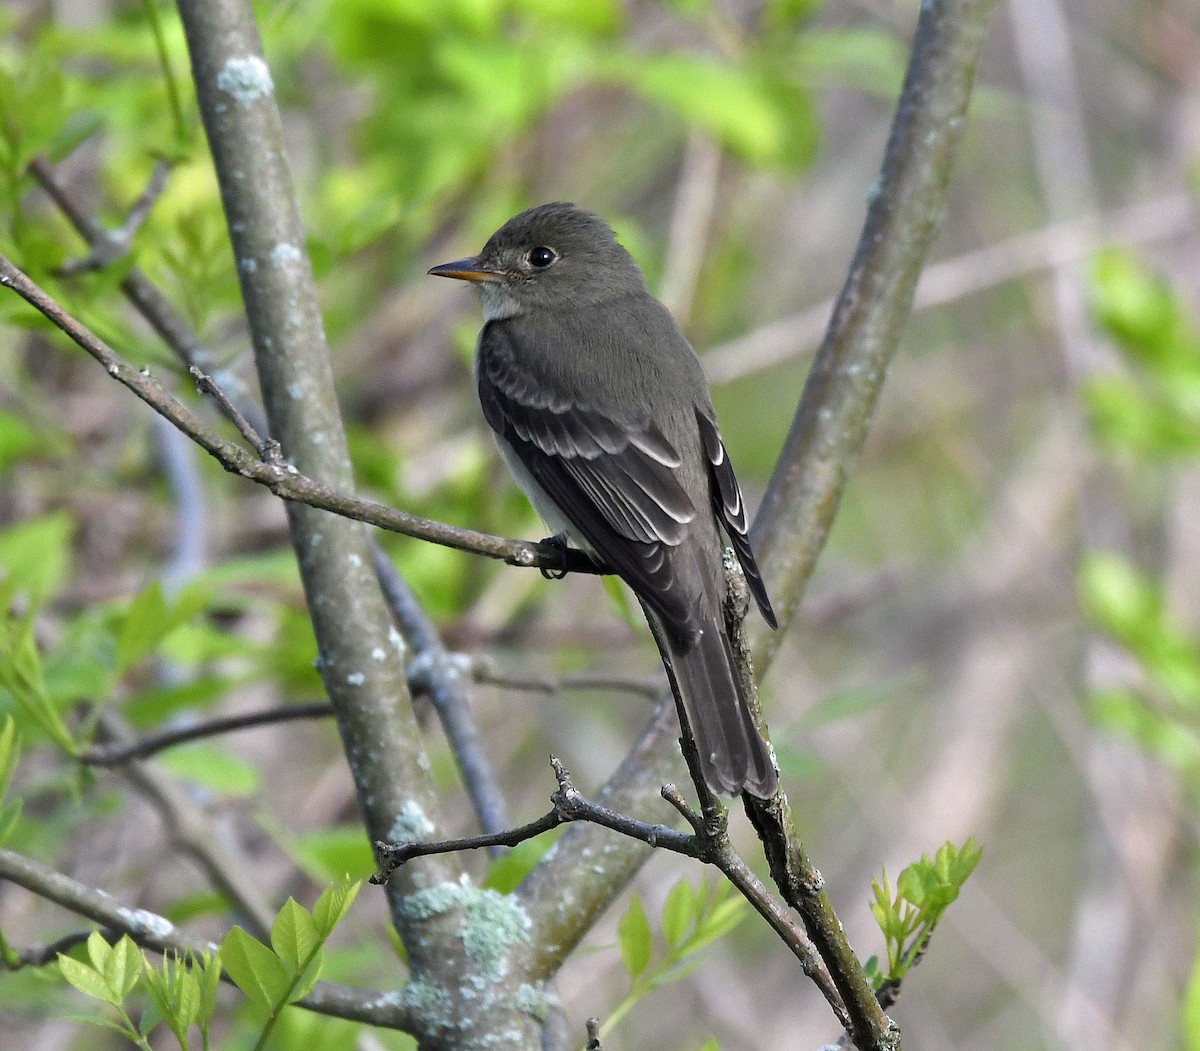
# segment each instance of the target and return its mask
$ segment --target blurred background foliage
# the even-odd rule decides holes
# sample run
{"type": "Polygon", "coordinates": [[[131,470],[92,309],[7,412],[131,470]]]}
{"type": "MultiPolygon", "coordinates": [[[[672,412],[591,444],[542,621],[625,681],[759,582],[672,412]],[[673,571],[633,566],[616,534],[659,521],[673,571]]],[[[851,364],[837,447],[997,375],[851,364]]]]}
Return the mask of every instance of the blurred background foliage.
{"type": "MultiPolygon", "coordinates": [[[[804,612],[765,686],[766,707],[806,838],[862,956],[887,954],[871,915],[871,877],[971,835],[986,853],[896,1008],[912,1046],[933,1049],[1200,1047],[1200,983],[1193,976],[1200,718],[1200,329],[1196,320],[1197,240],[1189,183],[1200,103],[1200,11],[1192,0],[1044,0],[1028,23],[1017,0],[1000,8],[937,250],[940,288],[914,316],[804,612]],[[1089,190],[1066,214],[1039,148],[1085,176],[1089,190]],[[1062,27],[1069,42],[1047,81],[1030,76],[1029,45],[1062,27]],[[1079,134],[1046,144],[1047,112],[1079,134]]],[[[423,278],[429,265],[473,251],[510,214],[539,200],[572,199],[608,216],[700,349],[743,485],[757,498],[783,441],[823,318],[852,252],[907,57],[916,0],[289,0],[258,4],[362,491],[412,512],[507,535],[539,537],[539,525],[500,469],[472,398],[469,360],[479,309],[466,291],[423,278]]],[[[14,714],[25,749],[12,783],[22,814],[0,813],[9,846],[216,937],[235,919],[148,804],[119,774],[77,764],[105,708],[141,731],[262,706],[320,699],[314,647],[278,501],[178,445],[145,410],[11,296],[0,296],[0,580],[0,714],[14,714]]],[[[0,8],[0,248],[133,361],[194,396],[176,361],[123,301],[118,285],[135,264],[184,312],[228,389],[254,391],[236,276],[174,8],[157,0],[15,0],[0,8]],[[172,165],[165,189],[123,260],[99,272],[59,275],[85,248],[27,171],[36,155],[49,157],[80,202],[117,228],[162,158],[172,165]]],[[[178,748],[156,759],[276,906],[372,865],[332,726],[299,722],[178,748]]],[[[605,1047],[760,1049],[819,1045],[833,1036],[828,1015],[769,932],[748,920],[668,987],[644,961],[628,908],[601,923],[561,979],[570,1018],[623,1012],[605,1047]],[[626,1011],[631,986],[654,1000],[626,1011]]],[[[653,650],[590,579],[556,583],[411,540],[381,538],[453,646],[517,672],[656,671],[653,650]]],[[[540,814],[551,785],[545,754],[559,753],[586,790],[602,782],[644,719],[643,701],[626,695],[524,693],[478,685],[474,700],[515,816],[540,814]]],[[[105,1035],[64,1020],[80,1005],[52,968],[0,974],[0,1047],[93,1048],[105,1035]]],[[[386,986],[402,974],[378,894],[364,892],[328,947],[323,977],[386,986]]],[[[285,1011],[274,1046],[410,1047],[402,1037],[285,1011]]],[[[0,929],[13,946],[47,940],[73,926],[63,913],[2,887],[0,929]]],[[[670,932],[683,861],[656,857],[632,899],[676,952],[670,932]]],[[[431,724],[432,760],[456,832],[473,830],[452,763],[431,724]]],[[[217,1044],[233,1047],[255,1030],[252,1009],[231,998],[217,1044]]]]}

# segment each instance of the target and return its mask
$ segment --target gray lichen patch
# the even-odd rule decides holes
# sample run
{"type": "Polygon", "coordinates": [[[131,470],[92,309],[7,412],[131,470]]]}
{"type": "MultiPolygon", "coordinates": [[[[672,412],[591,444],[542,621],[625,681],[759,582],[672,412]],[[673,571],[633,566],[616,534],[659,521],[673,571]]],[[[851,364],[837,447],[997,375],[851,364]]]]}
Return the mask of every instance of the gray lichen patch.
{"type": "Polygon", "coordinates": [[[529,916],[515,898],[491,890],[475,888],[465,879],[459,883],[445,883],[407,895],[400,908],[401,916],[410,921],[428,920],[454,910],[461,912],[458,935],[469,958],[478,968],[480,975],[490,979],[502,977],[506,970],[505,958],[510,949],[519,944],[528,942],[531,923],[529,916]]]}
{"type": "Polygon", "coordinates": [[[518,1010],[540,1022],[544,1022],[551,1009],[560,1005],[559,999],[544,982],[533,983],[523,983],[518,987],[515,998],[515,1005],[518,1010]]]}
{"type": "Polygon", "coordinates": [[[429,838],[435,831],[435,827],[415,800],[407,800],[400,810],[388,833],[389,843],[396,844],[421,841],[429,838]]]}
{"type": "Polygon", "coordinates": [[[249,106],[260,99],[272,93],[274,89],[273,81],[267,64],[257,54],[244,57],[229,58],[218,74],[216,82],[218,89],[231,96],[242,106],[249,106]]]}

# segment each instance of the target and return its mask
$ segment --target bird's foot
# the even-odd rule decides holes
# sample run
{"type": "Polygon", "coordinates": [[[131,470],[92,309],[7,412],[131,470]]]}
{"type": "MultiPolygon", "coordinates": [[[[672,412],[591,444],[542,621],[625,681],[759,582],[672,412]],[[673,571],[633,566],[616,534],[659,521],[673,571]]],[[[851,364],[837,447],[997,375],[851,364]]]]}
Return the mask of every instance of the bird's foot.
{"type": "Polygon", "coordinates": [[[559,562],[560,568],[554,569],[544,566],[540,567],[541,576],[549,580],[561,580],[567,575],[568,571],[566,567],[569,559],[570,546],[564,532],[542,539],[538,546],[552,552],[559,562]]]}

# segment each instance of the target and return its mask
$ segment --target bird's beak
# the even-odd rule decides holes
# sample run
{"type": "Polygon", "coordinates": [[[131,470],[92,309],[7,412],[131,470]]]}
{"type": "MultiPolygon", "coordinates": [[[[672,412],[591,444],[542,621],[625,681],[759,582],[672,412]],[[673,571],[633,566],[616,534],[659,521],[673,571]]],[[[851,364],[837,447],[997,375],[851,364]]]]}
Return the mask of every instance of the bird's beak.
{"type": "Polygon", "coordinates": [[[435,266],[428,271],[429,275],[456,279],[473,282],[497,282],[505,279],[505,273],[486,266],[480,263],[477,256],[435,266]]]}

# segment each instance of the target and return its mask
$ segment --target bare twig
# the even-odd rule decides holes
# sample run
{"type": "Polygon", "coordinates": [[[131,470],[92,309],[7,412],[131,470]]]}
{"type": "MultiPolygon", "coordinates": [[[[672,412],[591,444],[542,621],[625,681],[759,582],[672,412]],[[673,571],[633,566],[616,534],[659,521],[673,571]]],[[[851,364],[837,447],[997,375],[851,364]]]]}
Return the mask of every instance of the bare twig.
{"type": "MultiPolygon", "coordinates": [[[[145,910],[125,907],[111,894],[87,885],[16,852],[0,847],[0,880],[7,880],[78,915],[91,919],[105,931],[116,935],[127,934],[141,947],[160,953],[171,952],[181,955],[217,952],[217,944],[188,934],[164,917],[145,910]]],[[[359,989],[328,982],[318,982],[309,995],[296,1002],[298,1006],[319,1013],[390,1029],[415,1032],[416,1023],[413,1014],[398,995],[375,989],[359,989]]]]}
{"type": "Polygon", "coordinates": [[[192,741],[236,731],[297,720],[323,718],[333,715],[333,707],[328,701],[281,705],[237,715],[196,722],[189,725],[156,731],[135,739],[94,746],[83,751],[77,758],[87,766],[113,767],[135,760],[145,759],[163,750],[192,741]]]}
{"type": "Polygon", "coordinates": [[[602,1045],[600,1035],[600,1019],[593,1017],[587,1019],[585,1023],[585,1029],[587,1036],[586,1051],[602,1051],[602,1045]]]}
{"type": "MultiPolygon", "coordinates": [[[[336,713],[329,701],[277,705],[244,713],[193,722],[151,732],[121,744],[110,743],[87,748],[77,758],[87,766],[114,767],[133,760],[145,759],[162,751],[185,743],[234,732],[298,720],[326,718],[336,713]]],[[[478,682],[505,688],[553,694],[573,690],[622,690],[646,697],[658,697],[661,693],[661,685],[656,688],[651,680],[602,675],[572,674],[560,677],[527,677],[496,672],[492,662],[484,658],[445,652],[445,662],[451,674],[466,675],[478,682]]],[[[414,695],[427,694],[432,686],[428,663],[415,659],[409,663],[409,687],[414,695]]]]}
{"type": "Polygon", "coordinates": [[[89,239],[91,249],[86,256],[68,262],[59,268],[59,275],[66,276],[102,269],[112,265],[129,253],[134,237],[149,215],[155,203],[165,188],[171,164],[163,158],[156,162],[149,184],[132,205],[126,220],[120,227],[110,231],[97,230],[98,236],[89,239]]]}
{"type": "Polygon", "coordinates": [[[243,438],[256,452],[263,461],[279,466],[284,463],[282,451],[278,442],[262,435],[252,424],[211,375],[207,374],[198,365],[190,364],[188,371],[195,381],[198,392],[209,395],[217,404],[223,413],[235,426],[243,438]]]}
{"type": "Polygon", "coordinates": [[[697,129],[690,133],[684,151],[675,202],[671,217],[669,239],[659,297],[686,329],[706,254],[710,226],[717,201],[721,160],[721,147],[707,134],[697,129]]]}
{"type": "Polygon", "coordinates": [[[0,255],[0,285],[8,286],[105,367],[109,374],[213,456],[229,472],[259,483],[288,501],[317,508],[395,532],[507,562],[522,567],[595,574],[601,570],[585,553],[549,544],[509,540],[412,515],[314,481],[289,464],[267,463],[235,443],[225,440],[151,377],[148,370],[137,370],[65,310],[7,259],[0,255]]]}
{"type": "MultiPolygon", "coordinates": [[[[1180,192],[1105,213],[1060,220],[929,265],[922,274],[913,301],[913,312],[950,303],[1023,276],[1057,268],[1085,259],[1104,243],[1132,245],[1164,240],[1193,229],[1196,221],[1196,205],[1190,194],[1180,192]]],[[[703,355],[705,371],[712,383],[725,383],[768,369],[818,347],[836,301],[831,299],[762,326],[707,350],[703,355]]]]}
{"type": "Polygon", "coordinates": [[[652,701],[660,698],[666,686],[661,676],[639,677],[600,673],[569,673],[558,676],[546,676],[512,673],[499,669],[493,662],[478,656],[473,662],[472,675],[477,682],[504,688],[552,695],[572,691],[600,691],[616,693],[628,693],[652,701]]]}
{"type": "MultiPolygon", "coordinates": [[[[70,932],[49,942],[22,948],[5,947],[5,951],[0,954],[0,970],[16,971],[29,967],[39,967],[56,962],[59,954],[67,953],[74,947],[87,941],[96,928],[87,928],[70,932]]],[[[105,940],[111,943],[119,939],[122,933],[111,928],[99,930],[105,940]]]]}

